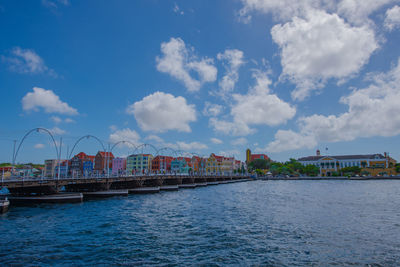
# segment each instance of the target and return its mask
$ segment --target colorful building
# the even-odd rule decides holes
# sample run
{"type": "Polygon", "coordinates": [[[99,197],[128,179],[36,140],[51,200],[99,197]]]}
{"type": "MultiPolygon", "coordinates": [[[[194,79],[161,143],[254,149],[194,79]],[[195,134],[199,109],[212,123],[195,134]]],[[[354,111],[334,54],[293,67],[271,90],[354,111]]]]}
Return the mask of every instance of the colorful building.
{"type": "Polygon", "coordinates": [[[171,172],[173,173],[188,174],[192,171],[193,171],[191,164],[191,158],[183,157],[177,157],[179,158],[174,158],[171,162],[171,172]]]}
{"type": "Polygon", "coordinates": [[[206,171],[207,174],[216,175],[221,173],[222,158],[223,158],[222,156],[218,156],[213,153],[212,153],[208,159],[207,158],[206,171]]]}
{"type": "Polygon", "coordinates": [[[163,156],[159,155],[155,157],[154,157],[152,161],[152,168],[151,168],[154,173],[168,173],[170,170],[171,172],[171,163],[173,159],[173,157],[169,156],[163,156]]]}
{"type": "Polygon", "coordinates": [[[261,159],[270,160],[270,158],[265,154],[252,154],[250,149],[247,149],[246,152],[246,163],[247,165],[253,161],[257,159],[261,159]]]}
{"type": "Polygon", "coordinates": [[[112,165],[112,160],[114,159],[114,155],[110,152],[99,151],[96,155],[95,158],[95,162],[94,169],[98,171],[108,170],[107,169],[107,161],[108,163],[108,168],[111,169],[112,165]]]}
{"type": "Polygon", "coordinates": [[[125,174],[126,168],[126,160],[125,158],[121,158],[117,157],[118,158],[114,158],[112,162],[112,175],[121,175],[125,174]]]}
{"type": "Polygon", "coordinates": [[[322,156],[317,150],[317,155],[300,158],[299,157],[298,161],[305,166],[308,165],[312,165],[317,166],[320,170],[320,176],[331,176],[337,173],[341,174],[341,169],[348,167],[357,167],[361,168],[361,174],[365,173],[367,175],[377,176],[380,175],[392,175],[396,174],[394,167],[390,167],[389,165],[390,160],[386,153],[384,155],[380,154],[352,155],[348,155],[322,156]]]}
{"type": "Polygon", "coordinates": [[[194,173],[199,174],[205,173],[206,171],[207,160],[206,158],[202,158],[197,156],[193,156],[191,160],[191,165],[194,173]]]}
{"type": "Polygon", "coordinates": [[[134,154],[129,156],[128,155],[126,162],[126,173],[128,174],[145,173],[149,173],[152,169],[152,165],[153,155],[149,154],[134,154]]]}

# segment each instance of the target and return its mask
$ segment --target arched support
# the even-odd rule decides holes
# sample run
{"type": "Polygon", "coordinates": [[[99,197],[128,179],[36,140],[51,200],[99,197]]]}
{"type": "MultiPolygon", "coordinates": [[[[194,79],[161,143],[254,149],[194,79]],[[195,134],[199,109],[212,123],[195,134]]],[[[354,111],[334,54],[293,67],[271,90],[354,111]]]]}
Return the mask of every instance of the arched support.
{"type": "Polygon", "coordinates": [[[56,152],[56,157],[59,161],[61,154],[60,156],[59,149],[53,135],[52,134],[48,129],[42,128],[34,128],[26,133],[20,142],[13,156],[13,166],[15,165],[16,159],[19,151],[23,143],[28,136],[32,133],[36,131],[37,132],[43,131],[47,133],[51,138],[53,142],[56,152]]]}
{"type": "Polygon", "coordinates": [[[70,154],[68,155],[68,159],[70,159],[72,154],[73,154],[73,152],[78,143],[84,139],[85,138],[90,139],[88,138],[93,138],[98,141],[101,146],[103,149],[103,151],[106,151],[104,144],[102,143],[100,139],[95,136],[91,135],[86,135],[84,136],[83,136],[77,140],[71,150],[70,154]]]}

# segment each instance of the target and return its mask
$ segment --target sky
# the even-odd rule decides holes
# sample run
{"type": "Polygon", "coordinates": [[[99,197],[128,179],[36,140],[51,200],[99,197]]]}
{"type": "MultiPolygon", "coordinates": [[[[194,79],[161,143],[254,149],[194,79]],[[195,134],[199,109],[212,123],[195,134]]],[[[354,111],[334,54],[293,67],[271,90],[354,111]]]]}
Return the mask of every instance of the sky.
{"type": "Polygon", "coordinates": [[[139,1],[71,0],[40,0],[22,1],[0,0],[0,91],[1,97],[0,162],[12,162],[15,139],[16,149],[21,144],[15,162],[40,162],[57,156],[54,143],[45,131],[34,131],[21,141],[28,131],[35,128],[45,128],[51,132],[64,158],[82,151],[92,155],[109,146],[116,156],[126,156],[136,151],[131,144],[150,144],[154,146],[142,146],[142,151],[155,154],[155,149],[166,147],[206,156],[212,153],[244,159],[246,147],[254,153],[265,153],[278,162],[311,155],[319,148],[324,155],[362,154],[387,152],[396,159],[400,160],[400,0],[244,0],[226,1],[220,0],[186,1],[146,0],[139,1]],[[118,141],[128,141],[115,146],[118,141]],[[81,139],[85,135],[95,136],[81,139]]]}

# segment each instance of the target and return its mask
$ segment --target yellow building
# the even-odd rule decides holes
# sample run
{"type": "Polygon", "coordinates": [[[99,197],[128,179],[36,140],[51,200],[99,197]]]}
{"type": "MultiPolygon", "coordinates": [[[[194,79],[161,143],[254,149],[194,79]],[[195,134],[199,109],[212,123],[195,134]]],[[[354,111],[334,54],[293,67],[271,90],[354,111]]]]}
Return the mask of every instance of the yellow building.
{"type": "Polygon", "coordinates": [[[322,156],[317,153],[317,156],[312,156],[300,158],[297,160],[305,166],[308,165],[314,165],[320,168],[320,176],[331,176],[335,173],[341,174],[341,169],[347,167],[352,167],[356,166],[361,168],[361,174],[372,175],[370,176],[387,175],[395,175],[396,173],[393,167],[396,161],[391,158],[385,153],[384,155],[380,154],[354,155],[323,156],[322,156]]]}
{"type": "Polygon", "coordinates": [[[216,156],[213,152],[207,160],[206,167],[206,173],[209,174],[220,174],[221,172],[222,157],[220,156],[216,156]]]}

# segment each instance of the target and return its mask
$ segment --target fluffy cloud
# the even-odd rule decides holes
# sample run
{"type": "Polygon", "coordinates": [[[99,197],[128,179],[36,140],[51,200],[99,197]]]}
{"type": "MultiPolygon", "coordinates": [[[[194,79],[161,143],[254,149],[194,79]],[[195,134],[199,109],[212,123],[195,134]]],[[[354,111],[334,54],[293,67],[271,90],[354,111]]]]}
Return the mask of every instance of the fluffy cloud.
{"type": "Polygon", "coordinates": [[[243,136],[255,133],[257,131],[256,130],[249,127],[249,126],[242,122],[232,122],[224,120],[222,120],[212,117],[214,118],[210,118],[209,123],[212,128],[217,132],[220,132],[226,134],[226,135],[243,136]]]}
{"type": "Polygon", "coordinates": [[[347,23],[336,14],[329,14],[324,11],[316,10],[310,10],[304,18],[295,17],[291,22],[275,25],[271,30],[273,40],[278,44],[281,49],[281,62],[283,69],[283,76],[288,78],[297,85],[296,90],[292,92],[292,98],[296,100],[302,100],[310,94],[310,91],[322,87],[326,80],[331,78],[342,79],[348,78],[359,72],[362,66],[367,63],[372,53],[378,48],[378,44],[375,38],[374,32],[367,26],[354,27],[347,23]]]}
{"type": "Polygon", "coordinates": [[[233,118],[232,122],[215,118],[210,118],[209,123],[216,131],[239,136],[254,133],[254,129],[250,128],[251,125],[263,125],[274,126],[285,123],[295,115],[296,109],[282,100],[276,95],[272,93],[269,88],[271,82],[266,73],[258,71],[254,71],[253,76],[256,82],[255,86],[251,88],[246,95],[236,94],[233,95],[234,103],[231,108],[231,114],[233,118]]]}
{"type": "Polygon", "coordinates": [[[282,21],[289,21],[294,17],[304,17],[309,10],[313,9],[324,10],[330,13],[336,13],[351,23],[358,25],[367,24],[371,23],[368,17],[375,12],[384,6],[391,3],[397,2],[399,0],[342,0],[338,1],[324,0],[299,0],[295,1],[289,0],[242,0],[243,6],[239,13],[241,19],[248,22],[251,18],[251,13],[255,11],[263,13],[269,13],[273,14],[275,20],[282,21]]]}
{"type": "Polygon", "coordinates": [[[35,51],[28,49],[23,49],[19,47],[14,47],[11,51],[10,55],[1,57],[4,62],[8,64],[9,70],[19,73],[30,74],[34,74],[47,73],[53,76],[56,76],[56,74],[53,70],[48,68],[45,64],[43,60],[35,51]]]}
{"type": "Polygon", "coordinates": [[[193,55],[193,49],[188,49],[182,39],[178,38],[171,38],[169,42],[163,42],[161,45],[161,50],[164,56],[156,58],[157,66],[157,70],[161,72],[167,73],[184,84],[188,91],[195,92],[193,91],[198,91],[205,82],[215,82],[217,74],[217,69],[214,67],[212,59],[206,58],[199,60],[193,55]],[[199,77],[199,79],[192,78],[191,72],[196,72],[199,77]]]}
{"type": "Polygon", "coordinates": [[[372,24],[373,22],[369,20],[369,16],[384,6],[390,3],[396,2],[398,0],[378,0],[380,1],[372,0],[343,0],[337,3],[334,10],[348,21],[353,24],[358,25],[372,24]]]}
{"type": "Polygon", "coordinates": [[[148,136],[144,139],[158,143],[164,143],[164,140],[160,137],[156,135],[150,135],[148,136]]]}
{"type": "Polygon", "coordinates": [[[217,138],[212,138],[210,139],[213,144],[222,144],[223,142],[223,141],[217,138]]]}
{"type": "Polygon", "coordinates": [[[312,136],[300,134],[290,130],[279,130],[275,135],[275,140],[267,145],[266,151],[271,152],[278,152],[290,150],[294,150],[303,148],[307,148],[311,149],[317,145],[316,139],[312,136]]]}
{"type": "Polygon", "coordinates": [[[34,147],[36,149],[42,149],[46,146],[44,144],[38,143],[39,144],[35,144],[34,147]]]}
{"type": "Polygon", "coordinates": [[[224,107],[222,105],[214,104],[213,104],[209,102],[205,102],[205,105],[203,111],[203,115],[208,116],[217,116],[222,112],[224,107]]]}
{"type": "Polygon", "coordinates": [[[161,92],[157,92],[145,97],[140,101],[136,102],[128,107],[126,111],[129,114],[133,114],[135,118],[142,130],[147,131],[163,132],[169,130],[175,130],[183,132],[191,132],[191,129],[189,125],[190,122],[196,121],[196,114],[194,105],[188,105],[185,98],[180,96],[176,97],[172,95],[161,92]]]}
{"type": "Polygon", "coordinates": [[[126,146],[130,148],[133,148],[132,144],[129,143],[132,143],[137,146],[139,145],[140,141],[140,137],[138,133],[134,130],[128,129],[130,128],[124,128],[126,129],[118,130],[117,130],[110,134],[109,138],[110,142],[115,144],[115,143],[123,141],[127,141],[129,142],[121,143],[121,145],[126,146]]]}
{"type": "Polygon", "coordinates": [[[391,31],[396,28],[399,28],[400,26],[400,7],[396,5],[392,8],[386,11],[386,15],[384,23],[385,28],[391,31]]]}
{"type": "Polygon", "coordinates": [[[202,143],[198,142],[192,142],[188,143],[180,141],[179,140],[176,144],[180,150],[188,151],[189,152],[195,150],[200,150],[207,149],[208,147],[208,146],[202,143]]]}
{"type": "Polygon", "coordinates": [[[285,123],[288,120],[294,117],[296,109],[282,100],[276,95],[271,93],[269,87],[271,83],[266,74],[262,72],[256,72],[252,75],[256,79],[256,84],[246,95],[234,94],[233,97],[236,103],[232,108],[231,113],[233,116],[235,122],[241,122],[247,125],[263,125],[274,126],[285,123]]]}
{"type": "Polygon", "coordinates": [[[56,124],[63,123],[61,122],[70,123],[74,123],[75,121],[69,118],[64,119],[64,120],[61,118],[57,116],[53,116],[49,118],[51,119],[49,120],[51,120],[56,124]]]}
{"type": "Polygon", "coordinates": [[[235,49],[228,49],[223,53],[219,53],[217,56],[218,60],[226,62],[224,65],[226,72],[225,74],[219,82],[220,91],[219,94],[220,96],[225,97],[229,93],[233,91],[234,87],[237,82],[239,78],[238,73],[240,66],[244,64],[243,57],[243,52],[239,50],[235,49]]]}
{"type": "Polygon", "coordinates": [[[52,116],[50,119],[55,123],[58,124],[62,122],[62,119],[60,117],[56,116],[52,116]]]}
{"type": "Polygon", "coordinates": [[[233,149],[231,150],[223,151],[219,151],[219,153],[217,154],[227,157],[238,156],[236,157],[240,156],[241,152],[239,150],[233,149]]]}
{"type": "Polygon", "coordinates": [[[350,141],[360,137],[389,136],[394,136],[400,134],[400,117],[395,115],[400,113],[400,72],[400,58],[398,64],[391,70],[387,73],[375,74],[372,78],[372,82],[367,88],[355,90],[347,96],[343,97],[340,102],[348,106],[348,111],[336,116],[336,115],[325,116],[323,115],[316,115],[300,118],[298,122],[300,130],[298,134],[291,131],[278,131],[273,142],[268,145],[268,150],[277,152],[287,150],[303,148],[310,148],[314,146],[319,142],[327,142],[350,141]],[[296,142],[291,142],[288,140],[296,140],[296,142]]]}
{"type": "Polygon", "coordinates": [[[22,101],[23,110],[28,111],[32,110],[37,111],[42,107],[46,113],[55,113],[71,115],[77,115],[78,111],[74,108],[70,107],[67,103],[61,101],[59,97],[51,90],[46,90],[42,88],[34,87],[32,92],[27,93],[23,98],[22,101]]]}
{"type": "Polygon", "coordinates": [[[232,145],[236,146],[243,145],[247,144],[247,139],[243,137],[236,139],[231,142],[232,145]]]}
{"type": "Polygon", "coordinates": [[[53,128],[48,130],[54,135],[62,135],[66,133],[66,131],[62,129],[61,129],[58,127],[53,127],[53,128]]]}

